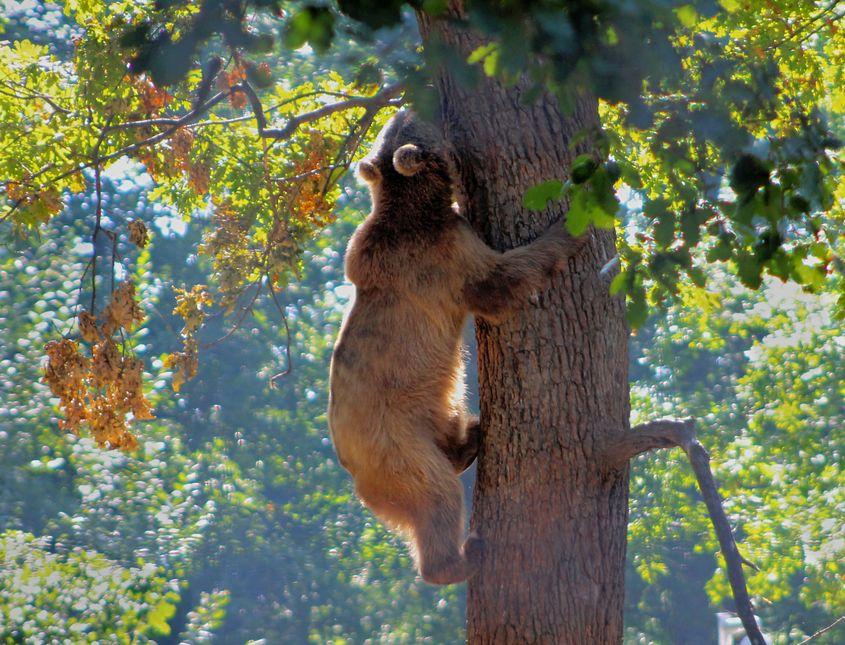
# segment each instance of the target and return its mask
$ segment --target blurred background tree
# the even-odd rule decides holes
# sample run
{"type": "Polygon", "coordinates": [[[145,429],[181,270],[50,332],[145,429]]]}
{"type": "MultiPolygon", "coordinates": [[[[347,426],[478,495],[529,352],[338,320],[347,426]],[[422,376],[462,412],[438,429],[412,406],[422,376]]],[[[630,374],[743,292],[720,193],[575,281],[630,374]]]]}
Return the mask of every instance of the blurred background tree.
{"type": "MultiPolygon", "coordinates": [[[[464,591],[428,588],[413,577],[405,550],[361,509],[333,455],[325,426],[328,360],[342,308],[351,293],[342,276],[342,245],[367,208],[366,199],[343,172],[400,101],[434,112],[430,71],[444,66],[471,85],[486,75],[505,81],[526,70],[565,105],[571,75],[587,76],[602,102],[601,159],[577,159],[572,178],[552,177],[525,194],[525,206],[542,211],[550,199],[569,198],[569,227],[616,227],[621,234],[620,271],[611,288],[627,294],[629,319],[641,329],[632,341],[631,372],[636,415],[687,414],[702,421],[746,556],[761,568],[749,581],[767,628],[783,642],[796,642],[845,613],[842,590],[845,502],[842,468],[843,419],[842,228],[845,187],[836,155],[845,108],[841,6],[783,1],[643,4],[628,29],[621,3],[500,3],[491,12],[469,3],[471,22],[491,38],[466,61],[430,44],[421,52],[412,13],[397,4],[321,6],[307,4],[78,2],[8,4],[0,61],[1,167],[5,189],[0,260],[0,460],[0,635],[13,641],[39,637],[103,640],[126,635],[163,642],[315,641],[456,642],[463,639],[464,591]],[[91,439],[58,433],[51,390],[40,380],[46,342],[76,337],[80,311],[102,315],[112,301],[113,287],[131,279],[146,320],[130,333],[113,330],[122,358],[144,360],[144,394],[155,409],[156,420],[117,419],[141,444],[128,454],[103,452],[91,439]],[[190,294],[203,284],[212,304],[195,297],[177,301],[173,286],[190,294]],[[131,235],[133,222],[142,222],[148,244],[131,235]]],[[[732,606],[713,538],[682,458],[669,453],[636,461],[633,475],[625,638],[631,642],[712,643],[716,609],[732,606]]],[[[839,643],[842,631],[822,635],[817,642],[839,643]]],[[[423,10],[435,16],[445,8],[426,2],[423,10]]]]}

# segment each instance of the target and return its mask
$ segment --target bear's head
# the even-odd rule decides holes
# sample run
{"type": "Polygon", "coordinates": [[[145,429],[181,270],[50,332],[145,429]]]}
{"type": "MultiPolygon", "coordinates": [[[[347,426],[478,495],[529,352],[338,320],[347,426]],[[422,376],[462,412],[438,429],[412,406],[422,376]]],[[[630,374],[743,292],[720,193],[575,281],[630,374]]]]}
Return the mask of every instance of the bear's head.
{"type": "Polygon", "coordinates": [[[430,207],[450,204],[452,200],[452,183],[447,155],[443,139],[432,124],[422,121],[411,110],[402,110],[393,117],[378,136],[371,154],[358,164],[358,175],[369,184],[375,206],[386,200],[391,203],[400,199],[403,203],[430,207]]]}

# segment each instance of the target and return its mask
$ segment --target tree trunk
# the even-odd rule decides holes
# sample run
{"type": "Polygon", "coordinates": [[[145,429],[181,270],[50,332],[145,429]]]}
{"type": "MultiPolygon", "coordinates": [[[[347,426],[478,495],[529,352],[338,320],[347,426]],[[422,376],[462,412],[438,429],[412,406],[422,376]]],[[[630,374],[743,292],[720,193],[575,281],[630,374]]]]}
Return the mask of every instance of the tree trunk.
{"type": "MultiPolygon", "coordinates": [[[[481,570],[468,582],[468,642],[473,643],[556,643],[588,644],[619,643],[622,638],[628,483],[627,465],[611,473],[596,467],[596,447],[609,434],[629,430],[628,335],[623,299],[608,296],[608,278],[598,273],[615,254],[614,235],[608,231],[591,231],[592,240],[547,289],[500,326],[477,321],[481,415],[483,431],[471,526],[486,542],[481,570]]],[[[488,79],[469,89],[444,72],[438,79],[443,127],[454,151],[462,211],[493,248],[504,249],[528,243],[566,213],[565,204],[555,203],[542,213],[528,212],[523,205],[524,190],[544,180],[567,178],[575,154],[592,151],[589,137],[574,150],[568,145],[576,133],[598,127],[597,100],[582,93],[572,114],[561,114],[553,97],[545,96],[528,105],[521,102],[527,83],[508,88],[488,79]]],[[[421,15],[423,41],[438,37],[467,55],[482,41],[446,21],[432,21],[421,15]]]]}

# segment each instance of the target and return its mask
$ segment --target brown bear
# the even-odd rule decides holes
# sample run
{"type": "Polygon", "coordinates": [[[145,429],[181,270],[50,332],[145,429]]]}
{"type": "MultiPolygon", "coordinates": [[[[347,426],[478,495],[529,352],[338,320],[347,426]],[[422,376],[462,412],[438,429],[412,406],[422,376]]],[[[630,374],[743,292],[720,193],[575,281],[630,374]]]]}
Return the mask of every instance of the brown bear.
{"type": "Polygon", "coordinates": [[[441,138],[410,111],[401,111],[384,128],[369,159],[359,163],[359,174],[370,186],[373,210],[351,237],[346,254],[346,276],[356,286],[355,299],[344,320],[334,350],[330,372],[329,426],[332,440],[341,464],[352,474],[357,494],[379,519],[409,537],[418,569],[425,581],[439,585],[465,581],[482,544],[473,536],[462,546],[465,500],[458,475],[470,465],[477,453],[480,436],[478,420],[465,409],[461,333],[468,314],[476,314],[494,323],[547,281],[552,273],[582,246],[584,240],[570,237],[561,222],[529,245],[501,253],[486,246],[452,205],[452,180],[441,138]]]}

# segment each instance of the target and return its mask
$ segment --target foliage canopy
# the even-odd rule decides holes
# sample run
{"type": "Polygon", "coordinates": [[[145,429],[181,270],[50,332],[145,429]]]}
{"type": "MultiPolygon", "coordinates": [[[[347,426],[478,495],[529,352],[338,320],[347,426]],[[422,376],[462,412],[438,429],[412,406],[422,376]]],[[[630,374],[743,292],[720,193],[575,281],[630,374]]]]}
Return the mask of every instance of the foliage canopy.
{"type": "MultiPolygon", "coordinates": [[[[343,175],[391,107],[408,101],[425,114],[433,107],[432,73],[446,65],[463,83],[479,83],[484,75],[522,86],[526,103],[543,92],[554,92],[565,112],[578,92],[591,92],[602,100],[602,131],[580,133],[597,141],[601,158],[576,157],[569,177],[565,169],[525,194],[526,206],[543,210],[549,200],[569,200],[568,227],[577,235],[589,226],[618,227],[624,234],[612,291],[627,293],[630,320],[635,327],[685,280],[704,288],[707,262],[726,262],[745,285],[757,289],[766,273],[816,291],[830,279],[842,284],[843,184],[837,153],[843,122],[845,52],[837,3],[771,2],[589,2],[467,3],[464,21],[488,40],[465,60],[437,41],[419,49],[410,11],[401,3],[342,2],[337,5],[231,0],[148,3],[77,1],[63,3],[71,43],[16,40],[0,50],[0,113],[4,114],[0,168],[5,179],[5,222],[19,235],[31,234],[61,210],[65,199],[93,182],[98,197],[91,206],[92,254],[88,273],[90,304],[80,311],[79,333],[90,350],[81,353],[71,341],[50,347],[51,375],[72,429],[86,422],[102,444],[133,446],[124,418],[147,416],[137,383],[139,366],[126,350],[128,328],[107,319],[134,287],[121,284],[112,301],[97,301],[97,284],[114,280],[122,256],[112,252],[110,268],[97,239],[145,241],[144,223],[132,220],[102,225],[101,173],[129,157],[141,162],[157,184],[150,198],[191,218],[203,213],[215,224],[196,249],[213,262],[212,285],[185,285],[177,305],[185,320],[182,349],[166,358],[177,388],[196,373],[202,341],[197,337],[204,318],[215,308],[231,316],[236,327],[259,298],[275,299],[298,269],[303,248],[332,218],[343,175]],[[93,377],[86,364],[112,360],[115,378],[93,377]],[[114,354],[117,335],[122,338],[123,358],[114,354]]],[[[433,19],[455,20],[447,3],[425,2],[413,7],[433,19]]]]}

